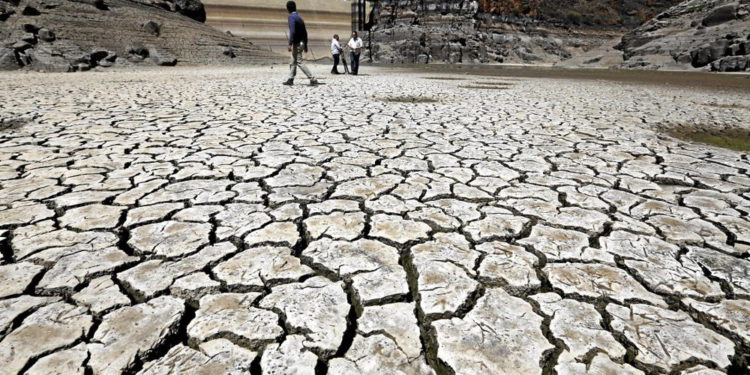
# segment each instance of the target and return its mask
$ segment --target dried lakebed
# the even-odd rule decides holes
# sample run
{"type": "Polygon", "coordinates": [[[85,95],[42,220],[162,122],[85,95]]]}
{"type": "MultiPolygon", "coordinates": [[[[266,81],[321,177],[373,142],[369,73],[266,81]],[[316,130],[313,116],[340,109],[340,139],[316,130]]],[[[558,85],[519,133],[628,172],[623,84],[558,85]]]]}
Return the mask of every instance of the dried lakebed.
{"type": "Polygon", "coordinates": [[[750,163],[747,153],[667,137],[667,131],[686,125],[741,129],[747,126],[748,95],[738,91],[685,90],[608,81],[523,78],[432,79],[435,74],[368,68],[368,76],[330,78],[324,87],[281,87],[284,68],[186,69],[163,71],[47,75],[8,73],[0,90],[0,114],[7,125],[0,132],[0,366],[6,374],[614,374],[747,374],[750,351],[750,163]],[[503,90],[461,88],[476,84],[503,90]]]}

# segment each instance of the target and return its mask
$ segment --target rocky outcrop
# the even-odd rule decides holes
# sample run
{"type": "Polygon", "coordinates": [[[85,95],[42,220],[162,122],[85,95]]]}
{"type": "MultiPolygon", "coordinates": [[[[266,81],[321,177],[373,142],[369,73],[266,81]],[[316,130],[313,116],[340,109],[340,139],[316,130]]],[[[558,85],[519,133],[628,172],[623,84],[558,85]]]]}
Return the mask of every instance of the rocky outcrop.
{"type": "Polygon", "coordinates": [[[452,63],[516,62],[525,63],[553,63],[568,59],[608,43],[627,30],[640,24],[677,1],[671,0],[645,2],[635,1],[611,2],[607,1],[535,0],[523,2],[508,0],[455,1],[447,0],[380,0],[372,15],[372,53],[375,60],[384,62],[405,63],[447,62],[452,63]]]}
{"type": "Polygon", "coordinates": [[[272,61],[278,58],[274,54],[255,46],[247,40],[220,32],[198,21],[206,18],[200,0],[21,0],[0,0],[0,70],[11,70],[27,67],[34,70],[53,71],[81,71],[119,66],[159,65],[164,66],[206,64],[242,64],[272,61]]]}
{"type": "Polygon", "coordinates": [[[643,25],[623,36],[619,48],[624,52],[625,66],[637,65],[649,68],[672,67],[680,66],[707,69],[715,71],[742,71],[750,69],[750,0],[689,0],[669,9],[643,25]]]}

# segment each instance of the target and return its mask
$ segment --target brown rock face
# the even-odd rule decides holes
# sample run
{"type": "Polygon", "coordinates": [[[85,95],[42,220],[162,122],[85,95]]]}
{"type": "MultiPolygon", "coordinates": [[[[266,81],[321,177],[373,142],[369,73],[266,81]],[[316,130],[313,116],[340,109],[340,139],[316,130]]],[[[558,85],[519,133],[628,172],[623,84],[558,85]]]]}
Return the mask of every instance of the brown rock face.
{"type": "Polygon", "coordinates": [[[657,0],[651,1],[627,0],[623,1],[537,0],[522,1],[518,0],[480,0],[479,5],[480,12],[493,14],[508,15],[519,17],[529,17],[558,25],[571,27],[624,28],[630,29],[638,26],[652,18],[662,10],[679,3],[679,0],[657,0]]]}
{"type": "Polygon", "coordinates": [[[407,63],[443,62],[456,63],[503,62],[557,62],[597,47],[619,36],[624,31],[636,26],[677,1],[669,0],[644,2],[631,0],[618,2],[605,1],[557,0],[534,0],[528,1],[506,0],[456,1],[443,0],[407,1],[381,0],[373,13],[373,59],[386,62],[407,63]]]}
{"type": "Polygon", "coordinates": [[[750,51],[747,47],[750,43],[750,0],[737,1],[719,0],[687,0],[667,10],[641,26],[624,35],[620,46],[626,60],[625,66],[638,65],[651,68],[656,68],[672,65],[681,65],[687,67],[710,69],[716,71],[742,71],[750,68],[750,51]]]}
{"type": "Polygon", "coordinates": [[[196,20],[205,20],[203,5],[197,0],[156,1],[140,0],[22,0],[18,3],[0,2],[0,64],[0,70],[10,70],[27,66],[35,70],[56,71],[81,71],[99,67],[138,65],[173,65],[257,63],[271,61],[277,58],[274,54],[255,46],[247,40],[222,33],[196,20]]]}

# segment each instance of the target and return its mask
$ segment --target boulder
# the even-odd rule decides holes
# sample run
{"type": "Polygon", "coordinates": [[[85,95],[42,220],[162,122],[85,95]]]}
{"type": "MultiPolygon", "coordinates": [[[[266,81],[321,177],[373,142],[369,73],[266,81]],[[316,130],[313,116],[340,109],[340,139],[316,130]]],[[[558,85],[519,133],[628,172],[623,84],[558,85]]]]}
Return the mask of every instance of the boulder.
{"type": "Polygon", "coordinates": [[[160,35],[161,25],[153,21],[148,21],[142,25],[143,30],[150,34],[158,37],[160,35]]]}
{"type": "Polygon", "coordinates": [[[750,63],[750,56],[729,56],[713,62],[711,65],[711,69],[714,71],[723,72],[734,72],[745,71],[750,63]]]}
{"type": "Polygon", "coordinates": [[[26,34],[21,35],[20,40],[24,42],[26,42],[30,44],[36,44],[37,40],[36,36],[34,34],[30,33],[26,33],[26,34]]]}
{"type": "Polygon", "coordinates": [[[148,49],[140,43],[131,43],[126,49],[132,59],[138,60],[142,60],[148,57],[150,53],[148,49]]]}
{"type": "Polygon", "coordinates": [[[38,47],[26,53],[30,56],[31,67],[37,70],[41,70],[51,72],[68,72],[73,70],[71,64],[63,55],[56,51],[46,48],[38,47]]]}
{"type": "Polygon", "coordinates": [[[17,58],[14,50],[6,48],[0,48],[0,71],[9,70],[14,70],[19,68],[20,66],[19,62],[17,58]]]}
{"type": "Polygon", "coordinates": [[[166,51],[159,50],[155,49],[151,49],[149,52],[152,60],[156,65],[163,66],[175,66],[177,63],[177,59],[166,51]]]}
{"type": "Polygon", "coordinates": [[[40,40],[47,42],[51,42],[55,40],[56,40],[56,36],[54,32],[52,30],[45,28],[41,28],[37,33],[37,38],[40,40]]]}
{"type": "Polygon", "coordinates": [[[723,57],[731,54],[730,45],[730,41],[725,39],[720,39],[710,44],[702,46],[690,52],[692,67],[703,67],[723,57]]]}
{"type": "Polygon", "coordinates": [[[22,15],[27,16],[37,16],[41,15],[41,14],[37,8],[31,6],[27,6],[23,9],[22,14],[22,15]]]}
{"type": "Polygon", "coordinates": [[[6,6],[2,3],[0,3],[0,22],[3,22],[7,20],[11,15],[15,13],[14,10],[6,8],[6,6]]]}
{"type": "Polygon", "coordinates": [[[25,41],[21,40],[17,42],[13,44],[12,44],[11,48],[12,48],[17,51],[22,52],[32,47],[32,45],[25,41]]]}
{"type": "Polygon", "coordinates": [[[40,27],[36,25],[32,24],[24,24],[22,27],[22,28],[26,33],[30,33],[35,34],[39,31],[40,27]]]}
{"type": "Polygon", "coordinates": [[[204,6],[200,0],[175,0],[174,3],[178,12],[199,22],[206,22],[206,14],[204,6]]]}
{"type": "Polygon", "coordinates": [[[117,57],[116,53],[107,50],[101,49],[96,49],[91,52],[89,56],[89,60],[92,67],[97,66],[107,67],[111,67],[114,63],[117,57]]]}
{"type": "Polygon", "coordinates": [[[703,18],[702,23],[703,26],[713,26],[717,25],[736,19],[737,9],[737,4],[727,4],[729,5],[720,6],[713,9],[707,16],[703,18]]]}

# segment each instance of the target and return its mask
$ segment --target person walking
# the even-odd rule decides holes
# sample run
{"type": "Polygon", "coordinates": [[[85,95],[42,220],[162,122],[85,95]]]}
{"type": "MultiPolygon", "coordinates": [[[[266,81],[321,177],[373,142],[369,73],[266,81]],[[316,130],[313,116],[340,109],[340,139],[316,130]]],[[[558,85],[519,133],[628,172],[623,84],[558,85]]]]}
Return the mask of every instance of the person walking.
{"type": "Polygon", "coordinates": [[[304,64],[303,59],[303,52],[308,52],[308,35],[304,21],[297,12],[295,1],[288,1],[285,6],[289,13],[288,21],[289,29],[289,38],[288,51],[291,52],[291,59],[289,77],[283,84],[289,86],[293,85],[295,74],[298,66],[310,80],[310,85],[317,85],[318,81],[310,71],[304,64]]]}
{"type": "Polygon", "coordinates": [[[333,58],[333,66],[331,72],[333,74],[339,74],[338,67],[340,59],[341,54],[343,50],[339,42],[339,37],[336,33],[333,37],[331,44],[331,51],[333,58]]]}
{"type": "Polygon", "coordinates": [[[354,30],[348,43],[350,50],[350,57],[351,71],[352,75],[358,75],[360,55],[362,50],[364,46],[362,39],[358,37],[358,33],[354,30]]]}

